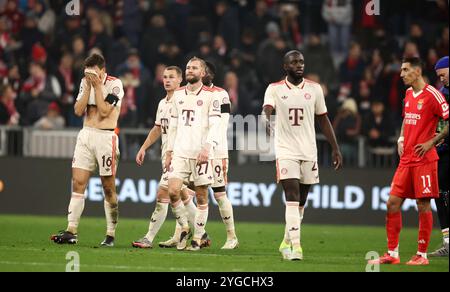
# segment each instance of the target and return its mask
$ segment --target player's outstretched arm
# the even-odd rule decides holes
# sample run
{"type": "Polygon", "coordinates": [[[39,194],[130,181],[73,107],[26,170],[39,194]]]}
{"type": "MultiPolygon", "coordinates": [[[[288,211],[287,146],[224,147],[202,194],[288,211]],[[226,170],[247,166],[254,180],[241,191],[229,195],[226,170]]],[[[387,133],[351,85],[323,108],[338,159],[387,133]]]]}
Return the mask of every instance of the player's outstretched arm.
{"type": "Polygon", "coordinates": [[[80,117],[84,114],[88,103],[91,90],[91,85],[90,81],[85,78],[84,77],[81,81],[80,86],[80,91],[78,97],[74,106],[74,114],[80,117]]]}
{"type": "Polygon", "coordinates": [[[140,166],[143,164],[145,156],[146,150],[150,147],[160,138],[161,134],[161,127],[159,126],[154,126],[150,131],[146,139],[136,156],[136,163],[140,166]]]}
{"type": "Polygon", "coordinates": [[[342,165],[342,161],[343,161],[342,157],[333,128],[327,114],[323,114],[325,115],[316,116],[320,127],[323,133],[326,137],[332,148],[332,152],[333,162],[335,170],[341,169],[342,165]]]}

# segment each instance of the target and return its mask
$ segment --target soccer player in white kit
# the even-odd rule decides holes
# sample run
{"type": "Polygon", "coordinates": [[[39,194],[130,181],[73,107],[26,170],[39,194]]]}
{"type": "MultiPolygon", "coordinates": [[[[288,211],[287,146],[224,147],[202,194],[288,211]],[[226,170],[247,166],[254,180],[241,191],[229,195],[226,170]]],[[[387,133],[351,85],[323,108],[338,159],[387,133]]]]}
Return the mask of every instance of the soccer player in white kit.
{"type": "Polygon", "coordinates": [[[214,193],[214,196],[218,204],[221,217],[226,228],[227,236],[227,240],[221,249],[234,249],[238,247],[239,243],[235,231],[233,208],[231,203],[226,194],[226,187],[228,179],[228,143],[227,134],[229,119],[231,111],[231,104],[229,96],[226,90],[217,86],[212,83],[214,79],[216,70],[214,65],[210,62],[206,61],[206,74],[202,82],[207,86],[213,89],[214,93],[220,102],[221,108],[220,134],[218,144],[214,149],[213,169],[214,177],[214,182],[211,186],[214,193]]]}
{"type": "Polygon", "coordinates": [[[333,162],[335,170],[340,169],[342,162],[342,157],[335,136],[334,131],[328,118],[325,100],[321,86],[316,83],[303,78],[304,66],[304,56],[298,51],[294,50],[287,53],[284,58],[284,69],[287,75],[285,79],[269,85],[266,91],[264,100],[263,111],[270,127],[270,117],[274,110],[276,111],[275,124],[275,142],[277,181],[281,183],[285,192],[286,204],[285,218],[286,222],[284,238],[279,249],[284,259],[293,260],[303,260],[303,253],[300,242],[300,234],[301,222],[303,218],[304,208],[311,185],[319,183],[319,175],[317,161],[317,153],[315,129],[315,120],[316,118],[322,131],[331,145],[333,162]]]}
{"type": "Polygon", "coordinates": [[[121,80],[106,74],[105,69],[105,61],[103,57],[97,54],[93,54],[85,60],[85,76],[81,82],[79,93],[74,106],[75,114],[79,116],[85,115],[83,128],[78,135],[72,165],[72,195],[68,210],[68,228],[51,237],[54,242],[61,244],[74,244],[78,242],[78,225],[84,208],[86,187],[92,172],[98,167],[105,197],[104,206],[107,224],[106,238],[100,245],[105,246],[113,246],[118,218],[118,201],[115,182],[119,153],[118,144],[118,137],[115,132],[120,112],[120,108],[124,93],[121,80]]]}
{"type": "Polygon", "coordinates": [[[211,89],[203,85],[202,79],[205,75],[206,65],[202,59],[194,57],[188,63],[186,67],[186,80],[189,84],[174,92],[172,115],[169,130],[168,146],[165,167],[174,169],[169,175],[169,193],[172,209],[178,222],[182,227],[180,243],[176,248],[180,250],[185,249],[190,230],[187,219],[185,207],[180,198],[180,193],[183,183],[187,183],[192,174],[197,201],[197,208],[193,238],[189,250],[195,251],[200,249],[200,240],[204,233],[208,215],[208,187],[213,183],[212,150],[218,143],[218,136],[221,116],[220,103],[211,89]]]}
{"type": "MultiPolygon", "coordinates": [[[[170,201],[168,193],[168,184],[169,170],[164,168],[165,159],[165,155],[167,148],[168,131],[170,126],[171,112],[173,105],[173,95],[175,90],[179,88],[182,81],[182,72],[180,68],[175,66],[169,66],[164,70],[163,77],[163,84],[167,94],[159,103],[154,127],[150,131],[147,138],[136,155],[136,161],[139,166],[143,166],[146,150],[149,148],[161,137],[161,159],[163,166],[162,173],[158,189],[156,207],[151,217],[147,234],[141,239],[132,242],[132,247],[143,248],[153,248],[153,240],[167,217],[168,206],[170,201]]],[[[195,193],[184,185],[181,194],[181,196],[188,212],[188,221],[192,226],[195,217],[196,207],[192,200],[195,193]]],[[[172,241],[169,243],[169,247],[175,247],[179,240],[180,234],[175,234],[172,241]]]]}
{"type": "MultiPolygon", "coordinates": [[[[228,155],[227,134],[229,118],[231,110],[231,105],[228,93],[222,88],[215,86],[212,82],[215,76],[216,71],[215,66],[211,62],[205,61],[206,65],[206,73],[202,80],[203,84],[211,88],[221,104],[221,110],[220,133],[218,144],[214,149],[214,158],[212,162],[214,178],[214,182],[211,186],[216,200],[218,202],[220,215],[226,228],[227,236],[227,240],[221,249],[236,249],[239,244],[235,231],[233,208],[231,203],[227,196],[226,191],[228,168],[228,155]]],[[[202,236],[200,246],[201,248],[210,246],[211,242],[206,233],[202,236]]],[[[171,247],[172,244],[170,239],[168,243],[160,243],[160,246],[171,247]]],[[[177,238],[175,233],[172,238],[177,238]]],[[[182,229],[180,228],[182,227],[176,228],[176,234],[178,229],[182,229]]]]}

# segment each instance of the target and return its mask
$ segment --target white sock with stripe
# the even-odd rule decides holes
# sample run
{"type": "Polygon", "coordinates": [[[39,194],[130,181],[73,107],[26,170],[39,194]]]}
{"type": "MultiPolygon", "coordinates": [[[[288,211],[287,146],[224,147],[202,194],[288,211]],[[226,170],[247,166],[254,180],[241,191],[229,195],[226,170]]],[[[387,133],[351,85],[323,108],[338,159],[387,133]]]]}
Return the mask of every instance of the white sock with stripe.
{"type": "Polygon", "coordinates": [[[194,235],[193,240],[199,242],[204,233],[205,233],[205,229],[208,217],[208,206],[207,204],[205,205],[198,205],[196,214],[195,219],[195,224],[194,235]]]}
{"type": "Polygon", "coordinates": [[[300,221],[299,206],[299,202],[291,201],[286,202],[285,218],[287,230],[288,230],[289,238],[293,248],[297,248],[300,247],[300,221]]]}
{"type": "Polygon", "coordinates": [[[219,211],[227,232],[227,240],[231,239],[236,238],[234,222],[233,209],[232,205],[225,192],[214,193],[215,198],[218,203],[219,207],[219,211]]]}
{"type": "Polygon", "coordinates": [[[193,201],[193,196],[189,195],[189,197],[187,200],[183,201],[183,203],[186,209],[188,222],[192,229],[193,227],[194,229],[195,218],[197,210],[197,208],[193,201]]]}
{"type": "Polygon", "coordinates": [[[171,204],[171,208],[173,213],[174,214],[177,221],[180,225],[182,229],[188,229],[189,227],[186,209],[181,199],[180,200],[176,202],[171,204]]]}
{"type": "Polygon", "coordinates": [[[85,203],[85,198],[84,194],[81,194],[73,192],[71,198],[68,209],[68,224],[67,231],[77,235],[77,231],[81,216],[84,209],[85,203]]]}
{"type": "Polygon", "coordinates": [[[104,207],[106,219],[107,226],[107,230],[106,234],[110,236],[115,237],[115,232],[118,222],[118,203],[111,203],[105,200],[104,201],[104,207]]]}
{"type": "Polygon", "coordinates": [[[155,209],[151,217],[147,234],[144,236],[152,243],[156,235],[159,231],[167,216],[168,208],[168,207],[170,200],[168,199],[162,199],[156,203],[155,209]]]}

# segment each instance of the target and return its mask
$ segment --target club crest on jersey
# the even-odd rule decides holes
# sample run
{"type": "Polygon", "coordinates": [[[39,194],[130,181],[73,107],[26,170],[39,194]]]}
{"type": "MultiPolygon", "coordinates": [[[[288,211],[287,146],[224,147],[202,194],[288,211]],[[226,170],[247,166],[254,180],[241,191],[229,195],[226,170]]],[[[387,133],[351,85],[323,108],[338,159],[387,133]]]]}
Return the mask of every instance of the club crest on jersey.
{"type": "Polygon", "coordinates": [[[287,174],[288,170],[285,168],[284,167],[281,171],[281,172],[283,175],[287,174]]]}
{"type": "Polygon", "coordinates": [[[120,92],[120,88],[119,87],[115,87],[112,89],[112,93],[116,95],[119,95],[120,92]]]}
{"type": "Polygon", "coordinates": [[[214,108],[218,108],[220,105],[218,100],[216,100],[213,102],[213,106],[214,108]]]}
{"type": "Polygon", "coordinates": [[[423,108],[424,100],[422,99],[420,100],[419,100],[417,105],[417,109],[420,110],[423,108]]]}
{"type": "Polygon", "coordinates": [[[311,94],[307,93],[306,92],[304,96],[306,100],[310,100],[311,98],[311,94]]]}
{"type": "Polygon", "coordinates": [[[203,101],[202,100],[198,100],[197,103],[198,106],[202,106],[203,105],[203,101]]]}

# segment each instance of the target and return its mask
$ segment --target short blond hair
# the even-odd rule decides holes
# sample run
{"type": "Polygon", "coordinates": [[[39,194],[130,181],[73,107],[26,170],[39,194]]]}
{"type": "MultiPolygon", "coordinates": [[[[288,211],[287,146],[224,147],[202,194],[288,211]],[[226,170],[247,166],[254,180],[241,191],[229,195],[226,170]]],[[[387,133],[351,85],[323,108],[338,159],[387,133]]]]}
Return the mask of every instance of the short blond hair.
{"type": "Polygon", "coordinates": [[[201,62],[200,63],[202,68],[206,71],[206,62],[202,59],[195,56],[191,58],[188,62],[189,63],[195,61],[201,62]]]}

